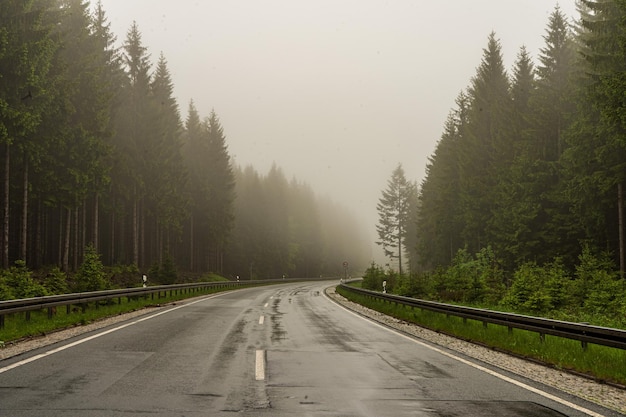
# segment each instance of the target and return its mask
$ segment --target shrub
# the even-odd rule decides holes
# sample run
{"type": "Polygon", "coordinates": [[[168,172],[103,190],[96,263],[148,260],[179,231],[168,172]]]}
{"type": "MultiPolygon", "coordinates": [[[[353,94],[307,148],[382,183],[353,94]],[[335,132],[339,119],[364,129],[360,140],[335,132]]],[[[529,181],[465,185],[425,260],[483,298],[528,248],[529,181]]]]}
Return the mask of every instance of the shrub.
{"type": "Polygon", "coordinates": [[[54,267],[46,276],[44,282],[44,286],[50,294],[63,294],[69,292],[69,286],[67,280],[67,275],[63,272],[57,267],[54,267]]]}
{"type": "Polygon", "coordinates": [[[383,282],[386,282],[386,286],[387,292],[391,292],[395,290],[398,278],[398,274],[394,271],[385,272],[385,270],[373,262],[365,272],[362,283],[362,288],[378,291],[383,291],[383,282]]]}
{"type": "Polygon", "coordinates": [[[99,255],[92,244],[86,246],[84,260],[76,274],[76,291],[80,292],[87,291],[95,291],[104,290],[110,288],[110,283],[107,277],[99,255]]]}
{"type": "Polygon", "coordinates": [[[515,310],[530,313],[542,313],[550,310],[552,306],[552,300],[548,291],[544,284],[546,276],[545,269],[533,262],[529,262],[524,264],[515,272],[512,284],[508,292],[502,301],[502,304],[515,310]]]}
{"type": "Polygon", "coordinates": [[[15,265],[7,270],[0,271],[0,283],[4,281],[4,285],[0,284],[0,296],[3,291],[4,295],[8,297],[7,299],[14,298],[19,299],[36,297],[48,295],[48,291],[39,283],[34,280],[24,261],[18,260],[15,265]],[[6,288],[3,290],[2,287],[6,288]]]}
{"type": "Polygon", "coordinates": [[[176,283],[178,276],[176,268],[172,258],[168,253],[161,264],[155,263],[153,264],[148,273],[148,277],[150,281],[158,283],[164,285],[170,285],[176,283]]]}

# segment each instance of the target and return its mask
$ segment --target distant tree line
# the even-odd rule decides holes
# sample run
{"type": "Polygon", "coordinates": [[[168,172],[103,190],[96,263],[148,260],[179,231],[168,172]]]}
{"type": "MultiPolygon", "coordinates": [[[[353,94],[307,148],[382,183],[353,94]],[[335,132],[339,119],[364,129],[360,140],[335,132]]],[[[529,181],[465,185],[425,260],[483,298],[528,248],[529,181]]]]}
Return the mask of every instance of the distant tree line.
{"type": "Polygon", "coordinates": [[[136,24],[132,24],[120,49],[100,2],[91,10],[86,0],[3,0],[0,4],[0,212],[0,265],[4,270],[53,268],[58,273],[79,272],[86,260],[93,264],[94,256],[106,266],[133,265],[134,272],[174,268],[196,274],[212,271],[229,276],[264,278],[286,275],[315,276],[338,272],[345,258],[363,266],[363,238],[344,210],[316,197],[307,185],[286,181],[278,166],[262,177],[252,169],[235,167],[228,152],[224,129],[215,110],[203,119],[191,101],[186,120],[182,121],[166,58],[161,54],[154,65],[136,24]],[[339,226],[331,220],[336,213],[341,221],[339,226]]]}

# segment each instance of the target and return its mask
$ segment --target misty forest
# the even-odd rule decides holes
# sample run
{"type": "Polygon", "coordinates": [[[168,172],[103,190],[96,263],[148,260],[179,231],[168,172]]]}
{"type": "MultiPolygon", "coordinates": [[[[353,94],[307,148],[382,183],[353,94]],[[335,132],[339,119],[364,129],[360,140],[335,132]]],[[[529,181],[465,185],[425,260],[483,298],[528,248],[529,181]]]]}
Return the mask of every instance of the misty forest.
{"type": "Polygon", "coordinates": [[[318,194],[306,183],[287,178],[278,165],[261,174],[253,166],[239,167],[228,153],[227,131],[214,109],[197,109],[191,101],[183,121],[164,54],[155,59],[142,43],[140,27],[133,23],[119,48],[101,3],[92,9],[84,0],[3,0],[0,4],[0,29],[1,249],[0,300],[66,291],[138,285],[137,274],[149,272],[151,283],[169,283],[201,278],[212,272],[233,279],[341,276],[343,262],[349,260],[353,273],[365,270],[363,286],[380,290],[383,279],[395,293],[439,300],[475,304],[533,313],[584,311],[590,315],[625,317],[623,183],[626,176],[626,70],[626,5],[612,0],[580,0],[578,22],[569,22],[557,6],[546,23],[543,48],[535,59],[521,46],[512,69],[505,69],[498,34],[490,33],[469,86],[458,94],[420,183],[407,180],[401,164],[393,171],[378,205],[378,241],[390,263],[383,265],[372,264],[369,238],[349,210],[318,194]],[[108,277],[90,288],[84,287],[86,263],[107,267],[108,277]]]}
{"type": "Polygon", "coordinates": [[[286,177],[278,165],[261,175],[252,167],[237,167],[228,152],[226,128],[213,110],[203,117],[192,101],[188,106],[187,119],[182,121],[166,59],[162,54],[153,63],[136,24],[129,28],[122,46],[118,48],[101,3],[91,11],[88,2],[80,0],[9,0],[0,2],[0,127],[2,171],[2,226],[0,299],[28,297],[69,290],[102,289],[118,285],[139,285],[141,273],[148,273],[151,284],[201,279],[208,271],[233,279],[259,279],[289,277],[339,276],[346,258],[365,266],[369,258],[369,247],[351,213],[326,198],[318,197],[307,184],[286,177]],[[85,288],[85,270],[94,265],[111,269],[107,278],[85,288]]]}
{"type": "Polygon", "coordinates": [[[395,293],[425,298],[508,309],[521,312],[570,318],[575,314],[585,314],[587,318],[612,316],[622,326],[626,324],[626,287],[624,276],[623,184],[626,177],[626,107],[624,103],[626,50],[626,7],[621,1],[583,1],[578,4],[581,20],[570,26],[558,7],[551,13],[544,37],[545,43],[535,64],[523,46],[510,72],[504,68],[499,39],[491,32],[480,63],[468,87],[459,94],[445,124],[442,135],[428,163],[426,175],[419,187],[406,179],[401,165],[394,171],[380,200],[378,234],[390,264],[384,267],[372,264],[365,277],[365,287],[381,290],[385,279],[395,293]],[[401,272],[409,266],[410,276],[401,272]]]}

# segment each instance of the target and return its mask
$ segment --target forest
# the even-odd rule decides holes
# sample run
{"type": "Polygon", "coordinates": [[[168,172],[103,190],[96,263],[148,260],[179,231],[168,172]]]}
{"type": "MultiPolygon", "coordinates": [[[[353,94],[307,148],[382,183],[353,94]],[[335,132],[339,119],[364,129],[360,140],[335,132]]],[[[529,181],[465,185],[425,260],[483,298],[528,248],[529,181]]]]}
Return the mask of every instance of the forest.
{"type": "MultiPolygon", "coordinates": [[[[79,276],[90,266],[111,268],[118,275],[133,276],[128,283],[138,286],[141,274],[150,272],[152,283],[167,283],[181,279],[198,279],[209,271],[231,279],[336,276],[343,273],[342,263],[349,260],[356,269],[369,261],[369,246],[351,212],[327,199],[318,197],[306,183],[286,178],[279,166],[273,166],[268,173],[259,173],[252,167],[238,167],[228,153],[227,130],[214,109],[202,116],[192,101],[188,105],[187,117],[182,120],[166,58],[162,53],[154,62],[143,43],[140,28],[133,23],[119,47],[101,3],[92,6],[84,0],[3,0],[0,4],[0,193],[2,219],[0,223],[0,298],[18,298],[56,291],[59,277],[79,276]],[[42,283],[49,278],[57,284],[21,291],[14,281],[28,281],[32,270],[42,283]],[[179,271],[176,275],[158,274],[158,270],[179,271]]],[[[119,282],[104,282],[89,289],[125,284],[119,282]]],[[[78,284],[68,290],[84,289],[78,284]]]]}
{"type": "Polygon", "coordinates": [[[365,286],[379,289],[384,278],[401,293],[441,300],[511,308],[525,312],[546,314],[556,310],[571,312],[579,308],[590,314],[610,314],[624,322],[626,290],[624,255],[623,185],[626,176],[626,7],[624,2],[605,0],[583,0],[577,3],[581,18],[569,23],[557,6],[550,16],[544,35],[545,44],[535,62],[522,46],[510,73],[504,67],[501,46],[496,34],[490,33],[480,62],[467,88],[458,94],[419,188],[415,209],[397,212],[391,241],[383,226],[387,224],[389,201],[405,200],[404,207],[411,207],[410,186],[399,166],[381,200],[379,233],[381,241],[394,261],[404,252],[404,259],[420,259],[410,265],[413,281],[399,275],[396,283],[376,264],[369,269],[365,286]],[[396,228],[400,224],[416,223],[416,231],[409,227],[396,228]]]}

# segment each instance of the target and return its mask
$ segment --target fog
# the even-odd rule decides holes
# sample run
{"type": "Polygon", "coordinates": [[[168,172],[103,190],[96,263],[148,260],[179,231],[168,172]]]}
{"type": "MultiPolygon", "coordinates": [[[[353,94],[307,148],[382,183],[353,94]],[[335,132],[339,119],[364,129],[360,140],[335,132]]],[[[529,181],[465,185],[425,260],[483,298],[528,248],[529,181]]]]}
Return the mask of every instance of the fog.
{"type": "MultiPolygon", "coordinates": [[[[132,22],[136,21],[154,63],[162,51],[168,62],[183,119],[191,98],[204,118],[213,108],[222,122],[231,154],[239,165],[252,165],[260,172],[266,172],[274,162],[290,177],[309,183],[318,194],[327,195],[354,211],[375,240],[376,204],[395,166],[402,163],[408,179],[422,182],[428,158],[440,137],[444,123],[457,95],[468,86],[482,57],[489,33],[493,31],[500,40],[506,67],[510,71],[520,47],[524,45],[535,60],[543,43],[549,16],[558,2],[553,0],[504,1],[500,0],[394,1],[357,0],[351,1],[319,1],[267,0],[263,1],[137,0],[101,0],[120,46],[132,22]]],[[[571,18],[576,16],[574,0],[559,2],[560,9],[571,18]]]]}

